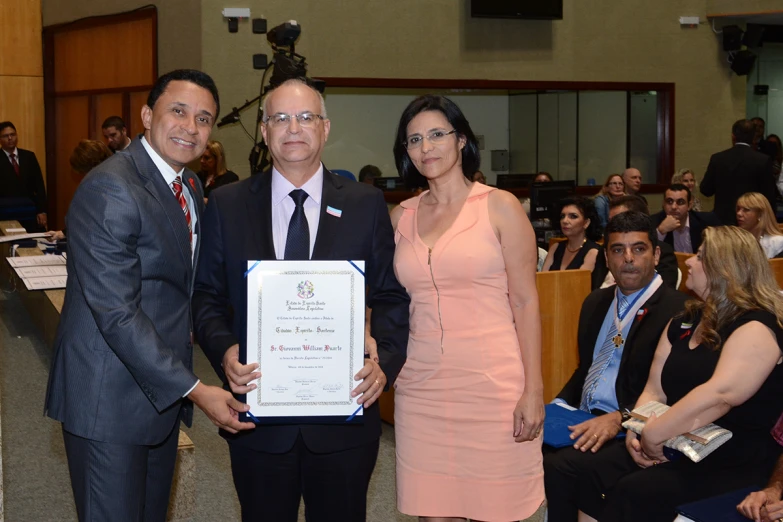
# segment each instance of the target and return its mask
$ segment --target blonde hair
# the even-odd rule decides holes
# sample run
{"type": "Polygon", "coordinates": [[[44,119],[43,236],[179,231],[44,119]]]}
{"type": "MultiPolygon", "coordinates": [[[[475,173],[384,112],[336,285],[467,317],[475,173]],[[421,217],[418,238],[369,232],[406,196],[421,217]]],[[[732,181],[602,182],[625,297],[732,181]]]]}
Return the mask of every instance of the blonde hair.
{"type": "MultiPolygon", "coordinates": [[[[626,186],[621,174],[610,174],[600,190],[596,195],[596,197],[603,195],[608,195],[608,188],[609,184],[615,177],[619,177],[623,183],[623,187],[626,186]]],[[[625,192],[625,187],[623,191],[625,192]]]]}
{"type": "Polygon", "coordinates": [[[219,141],[213,140],[208,140],[206,148],[215,157],[216,165],[216,175],[220,176],[226,173],[227,171],[226,161],[224,149],[222,145],[219,141]]]}
{"type": "Polygon", "coordinates": [[[719,332],[746,312],[753,310],[762,310],[772,313],[776,318],[779,326],[783,327],[783,295],[775,279],[766,255],[756,239],[750,232],[735,226],[708,227],[703,233],[701,260],[706,277],[709,293],[704,301],[690,301],[686,303],[685,316],[693,319],[698,311],[701,311],[702,344],[717,351],[724,341],[720,336],[719,332]]]}
{"type": "Polygon", "coordinates": [[[698,181],[695,174],[691,169],[684,168],[680,169],[672,175],[671,184],[683,184],[683,179],[685,174],[689,173],[693,175],[697,187],[698,185],[698,181]]]}
{"type": "Polygon", "coordinates": [[[756,192],[748,192],[739,197],[735,206],[740,206],[752,209],[759,213],[759,222],[758,226],[760,231],[760,235],[765,235],[769,236],[776,235],[782,235],[778,226],[774,212],[767,198],[763,195],[756,192]]]}

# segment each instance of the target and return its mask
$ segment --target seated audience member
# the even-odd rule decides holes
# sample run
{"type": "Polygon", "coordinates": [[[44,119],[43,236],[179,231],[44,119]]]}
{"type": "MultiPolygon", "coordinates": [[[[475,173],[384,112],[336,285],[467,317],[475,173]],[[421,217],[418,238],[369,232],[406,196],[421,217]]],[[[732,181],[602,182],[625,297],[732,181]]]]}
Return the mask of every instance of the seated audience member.
{"type": "Polygon", "coordinates": [[[750,232],[759,242],[768,258],[773,258],[780,255],[783,250],[783,238],[771,207],[767,199],[760,193],[751,192],[741,195],[737,202],[736,211],[737,226],[750,232]]]}
{"type": "MultiPolygon", "coordinates": [[[[660,251],[660,257],[656,265],[656,270],[661,276],[665,285],[677,290],[678,276],[678,263],[672,246],[666,243],[658,242],[658,247],[660,251]]],[[[612,200],[610,204],[609,215],[610,221],[616,216],[624,212],[633,211],[649,215],[649,211],[645,202],[637,196],[630,196],[626,195],[612,200]]],[[[608,270],[605,253],[602,246],[602,251],[598,254],[593,272],[592,283],[592,288],[606,288],[615,284],[615,280],[612,272],[608,270]]]]}
{"type": "Polygon", "coordinates": [[[359,182],[371,185],[374,185],[374,179],[382,177],[382,172],[377,166],[368,164],[361,168],[359,172],[359,182]]]}
{"type": "Polygon", "coordinates": [[[565,199],[561,201],[560,228],[567,240],[551,245],[542,271],[586,269],[592,271],[595,265],[597,252],[600,248],[596,241],[601,238],[601,229],[593,202],[589,198],[581,197],[565,199]]]}
{"type": "Polygon", "coordinates": [[[541,172],[538,173],[534,179],[535,184],[536,183],[547,182],[552,182],[553,180],[552,176],[547,172],[541,172]]]}
{"type": "Polygon", "coordinates": [[[686,186],[691,193],[692,203],[692,210],[698,212],[702,211],[702,207],[700,199],[696,193],[697,184],[695,174],[689,169],[681,169],[672,176],[670,184],[681,184],[686,186]]]}
{"type": "Polygon", "coordinates": [[[206,203],[212,190],[225,185],[238,181],[239,179],[237,174],[227,169],[226,158],[223,146],[219,141],[209,140],[200,161],[201,169],[197,174],[202,184],[204,192],[204,199],[206,203]]]}
{"type": "Polygon", "coordinates": [[[692,194],[686,186],[681,184],[673,184],[668,187],[664,195],[663,210],[657,214],[653,218],[659,240],[673,246],[675,252],[692,253],[696,252],[701,243],[702,233],[705,228],[711,226],[718,226],[722,224],[714,214],[707,212],[696,212],[692,210],[692,194]]]}
{"type": "MultiPolygon", "coordinates": [[[[759,491],[749,494],[737,507],[738,511],[745,516],[755,521],[768,522],[777,521],[783,518],[783,482],[783,456],[779,457],[765,488],[759,491]]],[[[772,435],[778,444],[783,446],[783,416],[781,416],[772,431],[772,435]]]]}
{"type": "Polygon", "coordinates": [[[487,183],[486,177],[481,170],[477,170],[472,177],[472,182],[476,182],[487,185],[487,183]]]}
{"type": "Polygon", "coordinates": [[[606,227],[608,223],[609,205],[610,201],[621,196],[625,195],[624,183],[621,175],[617,174],[611,174],[608,178],[599,192],[594,199],[596,209],[602,228],[606,227]]]}
{"type": "MultiPolygon", "coordinates": [[[[112,152],[108,146],[100,141],[84,139],[80,141],[72,153],[69,160],[72,168],[76,173],[83,177],[91,170],[105,160],[112,156],[112,152]]],[[[65,230],[60,231],[49,231],[49,237],[51,240],[58,241],[65,239],[65,230]]]]}
{"type": "Polygon", "coordinates": [[[783,367],[780,363],[783,338],[783,295],[773,276],[769,263],[752,235],[738,226],[708,227],[697,255],[688,259],[689,276],[686,284],[700,299],[686,302],[686,312],[671,321],[658,344],[645,388],[637,401],[637,407],[654,400],[671,406],[666,413],[648,420],[640,438],[629,430],[624,444],[613,445],[596,454],[590,468],[578,478],[580,521],[599,520],[603,522],[671,522],[677,506],[766,482],[782,449],[770,435],[783,407],[783,367]],[[664,441],[713,423],[732,432],[732,438],[696,464],[685,456],[669,460],[663,450],[664,441]]]}
{"type": "Polygon", "coordinates": [[[629,195],[635,195],[639,197],[647,204],[646,198],[640,194],[643,178],[641,172],[635,168],[629,168],[624,170],[622,176],[625,186],[625,192],[629,195]]]}
{"type": "Polygon", "coordinates": [[[130,138],[127,134],[127,128],[122,118],[118,116],[110,116],[102,123],[102,132],[108,146],[112,152],[118,152],[127,149],[131,142],[130,138]]]}
{"type": "Polygon", "coordinates": [[[611,219],[605,237],[608,264],[617,282],[617,286],[593,291],[584,301],[579,318],[578,337],[579,366],[556,400],[598,415],[595,418],[572,427],[574,446],[545,453],[545,483],[550,522],[575,521],[577,516],[578,483],[575,478],[591,465],[596,453],[602,446],[623,445],[614,438],[621,431],[622,411],[633,406],[644,388],[659,338],[670,319],[683,309],[687,296],[664,285],[660,276],[654,270],[659,253],[650,217],[640,212],[626,211],[611,219]]]}

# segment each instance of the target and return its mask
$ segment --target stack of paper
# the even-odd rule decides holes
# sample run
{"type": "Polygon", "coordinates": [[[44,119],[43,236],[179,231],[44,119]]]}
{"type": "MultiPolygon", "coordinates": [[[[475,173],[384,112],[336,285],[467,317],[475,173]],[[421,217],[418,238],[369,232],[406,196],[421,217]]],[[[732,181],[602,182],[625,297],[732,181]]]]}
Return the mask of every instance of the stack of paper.
{"type": "Polygon", "coordinates": [[[28,290],[40,290],[66,288],[67,277],[66,260],[65,256],[51,255],[43,255],[41,256],[15,257],[7,258],[8,263],[13,267],[17,274],[22,280],[28,290]]]}

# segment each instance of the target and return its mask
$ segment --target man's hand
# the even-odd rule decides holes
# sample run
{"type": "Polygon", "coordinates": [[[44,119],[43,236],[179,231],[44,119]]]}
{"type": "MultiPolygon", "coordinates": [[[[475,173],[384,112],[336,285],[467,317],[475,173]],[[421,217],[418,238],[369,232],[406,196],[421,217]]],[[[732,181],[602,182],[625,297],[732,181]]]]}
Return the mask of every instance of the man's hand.
{"type": "Polygon", "coordinates": [[[42,227],[45,231],[47,228],[47,214],[45,213],[38,213],[36,217],[38,225],[42,227]]]}
{"type": "Polygon", "coordinates": [[[365,409],[370,407],[380,396],[387,382],[387,378],[377,362],[371,359],[367,359],[364,366],[355,376],[355,381],[362,381],[352,392],[352,398],[361,395],[357,401],[358,404],[362,404],[365,409]]]}
{"type": "Polygon", "coordinates": [[[681,224],[679,220],[675,217],[667,214],[665,218],[658,227],[658,231],[662,234],[667,234],[672,231],[679,228],[681,224]]]}
{"type": "Polygon", "coordinates": [[[619,411],[615,411],[583,422],[574,426],[569,426],[568,429],[572,431],[570,438],[576,441],[574,445],[575,449],[585,452],[589,450],[595,453],[607,442],[615,438],[621,429],[621,423],[622,417],[619,411]]]}
{"type": "Polygon", "coordinates": [[[261,377],[261,373],[257,371],[259,365],[255,363],[248,365],[242,365],[239,361],[238,353],[239,345],[235,344],[228,349],[224,355],[222,365],[231,389],[234,394],[245,394],[252,390],[257,388],[256,384],[251,382],[261,377]]]}
{"type": "Polygon", "coordinates": [[[60,241],[65,239],[65,234],[61,231],[50,231],[46,234],[50,241],[60,241]]]}
{"type": "Polygon", "coordinates": [[[200,381],[188,396],[208,417],[217,427],[234,434],[240,431],[254,428],[255,424],[251,422],[239,423],[238,412],[246,412],[251,408],[246,404],[237,401],[229,392],[217,387],[205,385],[200,381]]]}
{"type": "Polygon", "coordinates": [[[528,390],[527,387],[518,401],[513,413],[513,435],[516,442],[523,442],[532,440],[540,435],[545,415],[544,411],[543,396],[542,391],[528,390]]]}
{"type": "Polygon", "coordinates": [[[629,429],[626,434],[626,447],[631,457],[638,466],[642,468],[646,468],[658,464],[658,462],[649,458],[642,450],[642,447],[636,434],[629,429]]]}
{"type": "Polygon", "coordinates": [[[751,493],[737,506],[738,512],[748,518],[758,522],[765,522],[769,520],[773,521],[783,517],[783,501],[781,501],[781,491],[775,488],[767,488],[751,493]]]}

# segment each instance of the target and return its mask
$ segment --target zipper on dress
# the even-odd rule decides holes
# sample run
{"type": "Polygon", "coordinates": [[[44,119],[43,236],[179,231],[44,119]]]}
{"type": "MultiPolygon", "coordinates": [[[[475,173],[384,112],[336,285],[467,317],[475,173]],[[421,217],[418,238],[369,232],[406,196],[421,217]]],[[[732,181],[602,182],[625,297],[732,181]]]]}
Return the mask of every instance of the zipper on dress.
{"type": "Polygon", "coordinates": [[[442,319],[439,290],[435,281],[431,262],[432,250],[431,248],[428,248],[428,263],[432,281],[436,291],[437,299],[437,306],[438,310],[439,322],[441,330],[441,349],[442,355],[444,352],[444,345],[443,347],[444,333],[442,319]]]}

